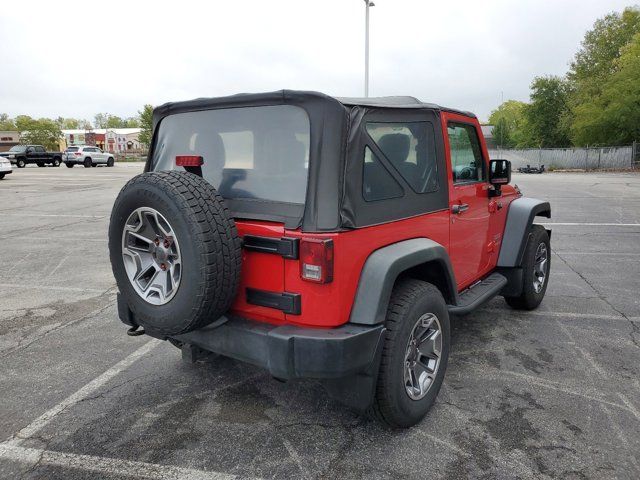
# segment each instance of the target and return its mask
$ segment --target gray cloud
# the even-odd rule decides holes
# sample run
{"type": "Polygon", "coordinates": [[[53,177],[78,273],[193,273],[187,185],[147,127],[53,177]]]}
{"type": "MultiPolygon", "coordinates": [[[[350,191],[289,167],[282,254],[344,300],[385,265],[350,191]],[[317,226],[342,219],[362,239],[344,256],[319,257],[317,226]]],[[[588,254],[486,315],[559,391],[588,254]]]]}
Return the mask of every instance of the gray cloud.
{"type": "MultiPolygon", "coordinates": [[[[158,104],[174,100],[285,88],[318,90],[332,95],[362,95],[363,83],[364,4],[362,0],[180,1],[137,2],[116,0],[105,2],[47,2],[24,0],[0,11],[0,112],[38,116],[67,116],[91,118],[95,112],[106,111],[123,116],[133,115],[145,103],[158,104]]],[[[537,75],[564,73],[583,36],[597,18],[629,4],[621,0],[569,0],[473,1],[439,2],[423,0],[378,0],[371,12],[371,95],[414,95],[423,100],[471,110],[484,119],[499,102],[502,90],[505,97],[526,100],[531,79],[537,75]]]]}

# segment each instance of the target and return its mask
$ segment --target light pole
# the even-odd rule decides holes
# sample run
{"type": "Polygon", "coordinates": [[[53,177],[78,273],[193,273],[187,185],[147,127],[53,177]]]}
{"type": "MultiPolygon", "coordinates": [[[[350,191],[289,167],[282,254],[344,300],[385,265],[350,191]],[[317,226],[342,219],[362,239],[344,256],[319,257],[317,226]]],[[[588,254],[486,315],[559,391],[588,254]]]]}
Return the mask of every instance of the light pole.
{"type": "Polygon", "coordinates": [[[366,5],[366,13],[365,36],[365,81],[364,85],[365,97],[369,97],[369,8],[375,6],[374,2],[368,0],[364,0],[366,5]]]}

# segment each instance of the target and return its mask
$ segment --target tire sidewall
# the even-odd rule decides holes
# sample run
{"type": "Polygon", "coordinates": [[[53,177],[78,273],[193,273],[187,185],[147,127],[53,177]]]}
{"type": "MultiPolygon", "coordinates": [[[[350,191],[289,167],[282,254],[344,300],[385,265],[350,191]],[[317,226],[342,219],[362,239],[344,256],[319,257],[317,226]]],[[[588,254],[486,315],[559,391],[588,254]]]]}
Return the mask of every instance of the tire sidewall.
{"type": "Polygon", "coordinates": [[[534,225],[528,242],[523,261],[523,294],[526,299],[530,307],[536,306],[540,304],[544,297],[548,286],[550,276],[551,258],[550,240],[545,229],[538,225],[534,225]],[[542,289],[539,293],[534,290],[533,283],[533,276],[535,265],[535,256],[538,247],[542,243],[546,244],[547,251],[547,260],[544,284],[542,289]]]}
{"type": "Polygon", "coordinates": [[[118,283],[121,293],[126,299],[138,322],[146,327],[167,333],[176,333],[181,330],[180,325],[190,324],[190,315],[198,306],[200,299],[204,292],[204,286],[199,266],[202,253],[198,248],[198,243],[193,239],[197,226],[188,224],[188,216],[183,213],[189,205],[182,205],[156,184],[146,182],[143,188],[125,188],[113,209],[109,232],[110,255],[113,272],[116,279],[122,279],[118,283]],[[181,277],[179,286],[173,298],[164,305],[152,305],[140,297],[131,284],[124,266],[122,255],[122,236],[125,224],[131,213],[139,207],[147,207],[155,209],[169,222],[176,236],[181,256],[181,277]]]}
{"type": "Polygon", "coordinates": [[[401,413],[401,418],[405,420],[407,424],[399,426],[411,426],[418,422],[425,414],[435,401],[441,387],[447,367],[450,348],[450,326],[449,317],[444,300],[436,295],[425,295],[417,300],[408,310],[401,324],[400,329],[396,331],[393,340],[392,352],[386,382],[390,386],[389,393],[391,401],[401,413]],[[432,313],[437,316],[443,337],[442,348],[439,367],[434,384],[429,389],[425,397],[419,400],[412,400],[406,392],[404,382],[404,359],[410,335],[418,319],[426,313],[432,313]]]}

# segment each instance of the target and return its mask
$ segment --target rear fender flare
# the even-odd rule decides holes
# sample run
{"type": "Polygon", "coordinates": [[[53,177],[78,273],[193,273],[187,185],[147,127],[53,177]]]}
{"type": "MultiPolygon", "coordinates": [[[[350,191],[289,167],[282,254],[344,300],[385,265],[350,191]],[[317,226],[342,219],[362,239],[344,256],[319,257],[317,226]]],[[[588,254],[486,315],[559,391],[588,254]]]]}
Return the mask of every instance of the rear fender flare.
{"type": "Polygon", "coordinates": [[[386,318],[388,305],[395,282],[400,275],[410,269],[429,263],[434,263],[443,271],[446,278],[444,280],[447,292],[442,292],[447,303],[457,304],[457,291],[454,273],[446,249],[440,244],[426,238],[418,238],[395,243],[381,248],[375,251],[368,257],[362,270],[354,303],[352,309],[349,322],[368,325],[382,324],[386,318]]]}
{"type": "Polygon", "coordinates": [[[514,200],[510,203],[497,266],[502,268],[519,267],[521,263],[529,235],[530,228],[536,216],[551,218],[551,208],[549,202],[525,197],[514,200]]]}

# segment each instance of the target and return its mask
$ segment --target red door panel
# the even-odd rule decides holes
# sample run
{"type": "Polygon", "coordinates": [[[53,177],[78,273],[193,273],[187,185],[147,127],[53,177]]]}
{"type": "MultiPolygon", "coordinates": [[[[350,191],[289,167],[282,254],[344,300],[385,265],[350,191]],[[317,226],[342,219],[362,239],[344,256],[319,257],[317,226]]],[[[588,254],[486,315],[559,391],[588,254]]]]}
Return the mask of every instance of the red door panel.
{"type": "Polygon", "coordinates": [[[450,256],[458,287],[461,290],[478,280],[490,270],[492,255],[492,241],[487,177],[488,165],[488,156],[483,142],[479,125],[475,119],[461,115],[443,112],[443,132],[445,143],[447,166],[449,173],[450,239],[450,256]]]}

